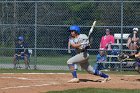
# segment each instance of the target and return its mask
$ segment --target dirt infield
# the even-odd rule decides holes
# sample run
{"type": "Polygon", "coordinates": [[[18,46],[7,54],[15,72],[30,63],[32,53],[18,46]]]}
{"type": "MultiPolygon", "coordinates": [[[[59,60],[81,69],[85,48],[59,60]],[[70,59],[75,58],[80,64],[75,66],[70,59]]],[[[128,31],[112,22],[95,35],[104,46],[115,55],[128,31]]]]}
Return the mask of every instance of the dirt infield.
{"type": "Polygon", "coordinates": [[[73,89],[80,88],[88,87],[99,88],[114,88],[131,89],[140,89],[140,75],[111,75],[112,80],[108,82],[104,83],[98,82],[97,81],[100,77],[95,76],[87,74],[78,74],[79,80],[80,78],[80,83],[68,83],[66,82],[72,78],[71,74],[59,73],[28,73],[18,74],[6,73],[4,74],[0,74],[0,93],[37,93],[50,91],[59,90],[73,89]]]}

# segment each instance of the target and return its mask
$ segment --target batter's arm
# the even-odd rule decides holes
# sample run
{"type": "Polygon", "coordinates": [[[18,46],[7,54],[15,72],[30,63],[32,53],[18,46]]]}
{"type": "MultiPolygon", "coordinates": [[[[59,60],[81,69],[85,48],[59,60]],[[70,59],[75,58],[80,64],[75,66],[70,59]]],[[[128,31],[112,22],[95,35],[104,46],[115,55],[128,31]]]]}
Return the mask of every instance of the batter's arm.
{"type": "Polygon", "coordinates": [[[71,48],[70,50],[71,45],[69,41],[68,44],[68,53],[71,53],[71,48]]]}
{"type": "Polygon", "coordinates": [[[77,44],[72,43],[71,46],[74,48],[79,48],[81,45],[81,43],[77,43],[77,44]]]}

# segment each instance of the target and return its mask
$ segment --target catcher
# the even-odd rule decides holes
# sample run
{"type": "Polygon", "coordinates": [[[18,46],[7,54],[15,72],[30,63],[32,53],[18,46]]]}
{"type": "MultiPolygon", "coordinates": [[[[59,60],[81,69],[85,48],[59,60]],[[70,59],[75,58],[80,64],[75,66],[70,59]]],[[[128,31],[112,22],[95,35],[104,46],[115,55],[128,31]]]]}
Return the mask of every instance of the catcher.
{"type": "Polygon", "coordinates": [[[128,59],[132,59],[136,60],[135,66],[138,67],[136,69],[140,74],[140,42],[138,42],[137,47],[136,53],[134,54],[125,54],[123,53],[118,56],[118,58],[120,61],[124,61],[128,59]]]}
{"type": "Polygon", "coordinates": [[[87,48],[89,48],[89,41],[87,35],[83,34],[80,34],[80,27],[76,25],[72,25],[74,26],[70,26],[69,32],[70,30],[71,36],[74,38],[69,39],[70,45],[72,47],[76,49],[74,50],[78,53],[76,55],[70,58],[67,62],[69,68],[73,77],[74,78],[67,82],[72,83],[77,83],[81,81],[78,79],[76,70],[74,68],[74,64],[80,64],[80,66],[90,74],[95,75],[97,75],[103,78],[104,79],[100,82],[105,82],[110,80],[109,74],[108,76],[107,74],[100,72],[102,71],[96,70],[98,69],[93,69],[91,65],[90,65],[88,61],[89,57],[89,55],[87,51],[87,48]]]}

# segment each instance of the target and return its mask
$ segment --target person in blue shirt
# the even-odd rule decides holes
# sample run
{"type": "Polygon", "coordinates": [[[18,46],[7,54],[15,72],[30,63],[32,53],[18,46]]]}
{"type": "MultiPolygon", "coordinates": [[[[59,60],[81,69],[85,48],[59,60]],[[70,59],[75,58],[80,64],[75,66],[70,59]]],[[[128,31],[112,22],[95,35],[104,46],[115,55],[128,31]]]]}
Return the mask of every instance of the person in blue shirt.
{"type": "Polygon", "coordinates": [[[96,59],[96,63],[93,67],[95,68],[93,69],[97,69],[100,70],[105,69],[103,62],[106,62],[107,60],[107,58],[104,50],[100,49],[99,52],[99,54],[97,54],[96,59]]]}

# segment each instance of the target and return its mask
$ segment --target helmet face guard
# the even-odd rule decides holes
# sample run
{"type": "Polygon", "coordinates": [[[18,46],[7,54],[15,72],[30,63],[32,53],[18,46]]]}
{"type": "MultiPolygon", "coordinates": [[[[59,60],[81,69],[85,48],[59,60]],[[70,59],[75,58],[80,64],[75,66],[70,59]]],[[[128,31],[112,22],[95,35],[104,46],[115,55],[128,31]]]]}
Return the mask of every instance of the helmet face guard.
{"type": "Polygon", "coordinates": [[[80,27],[76,25],[73,25],[72,27],[71,25],[69,31],[74,31],[78,34],[80,34],[80,27]]]}

